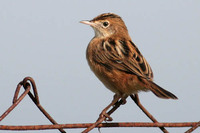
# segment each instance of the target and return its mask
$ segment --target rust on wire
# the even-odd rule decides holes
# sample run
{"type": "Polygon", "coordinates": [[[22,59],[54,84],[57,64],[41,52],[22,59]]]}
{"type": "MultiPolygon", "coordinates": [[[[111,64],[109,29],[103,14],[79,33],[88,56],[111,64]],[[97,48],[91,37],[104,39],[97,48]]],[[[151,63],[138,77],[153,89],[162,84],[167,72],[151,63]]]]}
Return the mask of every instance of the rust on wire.
{"type": "Polygon", "coordinates": [[[200,126],[200,121],[194,125],[188,130],[184,133],[190,133],[196,129],[200,126]]]}
{"type": "Polygon", "coordinates": [[[14,98],[13,103],[0,117],[0,121],[1,121],[15,108],[22,100],[28,93],[30,90],[31,89],[30,86],[27,88],[26,89],[21,96],[17,99],[18,94],[23,82],[20,82],[17,86],[14,98]]]}
{"type": "MultiPolygon", "coordinates": [[[[136,104],[147,116],[148,117],[155,123],[159,123],[158,122],[153,116],[154,115],[152,115],[148,112],[146,108],[144,108],[144,107],[141,103],[139,99],[139,98],[138,94],[134,94],[136,95],[130,95],[131,98],[136,104]]],[[[159,127],[164,133],[168,133],[168,131],[163,127],[159,127]]]]}
{"type": "MultiPolygon", "coordinates": [[[[138,94],[134,94],[136,95],[130,95],[130,96],[132,99],[141,110],[155,123],[158,123],[158,121],[148,112],[140,102],[138,94]]],[[[82,132],[82,133],[86,133],[90,131],[101,123],[105,120],[106,120],[106,117],[105,116],[99,119],[93,124],[82,132]]],[[[108,115],[111,115],[122,103],[123,105],[123,101],[121,99],[120,101],[116,103],[114,107],[108,112],[108,115]]],[[[163,127],[159,127],[164,133],[168,133],[168,131],[163,127]]]]}
{"type": "MultiPolygon", "coordinates": [[[[13,100],[13,104],[0,116],[0,121],[2,121],[16,106],[22,101],[24,97],[28,94],[29,96],[35,104],[44,115],[48,118],[51,123],[52,121],[52,124],[58,124],[46,111],[40,104],[36,86],[35,81],[30,77],[26,77],[25,79],[18,84],[15,92],[13,100]],[[19,98],[18,99],[19,92],[22,86],[23,86],[25,90],[19,98]],[[31,90],[31,85],[33,89],[33,93],[35,94],[32,94],[30,90],[31,90]]],[[[62,128],[58,128],[58,130],[62,133],[66,133],[62,128]]]]}
{"type": "MultiPolygon", "coordinates": [[[[130,96],[137,106],[143,111],[146,116],[150,118],[153,122],[154,123],[149,123],[141,122],[137,123],[137,122],[133,123],[133,122],[110,123],[103,123],[101,122],[106,121],[106,117],[103,117],[99,119],[94,123],[87,123],[67,124],[58,124],[47,112],[41,105],[40,103],[38,94],[35,82],[31,77],[25,77],[23,81],[19,82],[16,89],[13,100],[13,104],[0,116],[0,122],[20,103],[27,94],[29,95],[29,96],[38,108],[49,120],[53,125],[36,125],[20,126],[16,126],[0,125],[0,130],[39,130],[54,129],[58,129],[61,133],[65,133],[64,128],[72,129],[75,128],[87,128],[81,133],[87,133],[93,129],[95,128],[110,127],[158,127],[160,128],[162,132],[167,133],[169,132],[164,128],[167,127],[192,127],[185,132],[186,133],[190,133],[192,132],[200,126],[200,121],[198,122],[192,122],[172,123],[161,123],[156,120],[147,110],[141,103],[137,94],[135,95],[130,95],[130,96]],[[22,86],[25,90],[19,97],[19,94],[20,90],[22,86]],[[31,92],[31,88],[33,89],[33,93],[31,92]]],[[[123,104],[123,100],[119,100],[107,113],[109,116],[123,104]]]]}
{"type": "MultiPolygon", "coordinates": [[[[27,81],[30,81],[33,89],[34,95],[29,91],[28,96],[29,94],[29,96],[35,104],[39,109],[49,120],[52,124],[59,124],[50,116],[49,112],[48,114],[47,112],[41,105],[39,101],[38,93],[37,92],[36,85],[34,81],[31,77],[27,77],[22,81],[24,82],[24,86],[26,86],[27,81]]],[[[60,130],[60,132],[64,133],[66,132],[62,129],[58,129],[60,130]]]]}
{"type": "MultiPolygon", "coordinates": [[[[90,131],[96,127],[100,124],[105,120],[106,120],[106,117],[105,116],[99,119],[94,123],[82,132],[82,133],[86,133],[90,131]]],[[[107,114],[110,115],[118,108],[123,104],[123,100],[119,100],[121,101],[118,101],[110,111],[109,110],[107,114]]]]}
{"type": "MultiPolygon", "coordinates": [[[[102,123],[95,127],[95,128],[106,127],[104,128],[111,127],[189,127],[194,126],[199,122],[193,122],[175,123],[145,123],[141,122],[137,123],[129,122],[122,122],[118,123],[102,123]]],[[[66,128],[70,129],[81,128],[85,128],[89,127],[94,124],[92,123],[79,123],[75,124],[64,124],[46,125],[36,125],[18,126],[12,126],[0,125],[0,130],[42,130],[51,129],[66,128]]]]}

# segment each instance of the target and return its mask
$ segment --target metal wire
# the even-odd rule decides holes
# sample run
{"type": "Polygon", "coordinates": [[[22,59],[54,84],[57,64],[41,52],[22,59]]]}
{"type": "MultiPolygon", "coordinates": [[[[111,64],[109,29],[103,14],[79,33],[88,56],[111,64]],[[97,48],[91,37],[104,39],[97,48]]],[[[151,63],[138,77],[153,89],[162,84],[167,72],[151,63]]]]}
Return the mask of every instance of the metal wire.
{"type": "MultiPolygon", "coordinates": [[[[51,124],[58,124],[47,112],[44,108],[40,105],[39,98],[37,91],[36,85],[34,80],[30,77],[26,77],[25,79],[18,84],[15,92],[13,100],[13,104],[0,116],[0,121],[2,121],[16,106],[22,101],[24,97],[28,94],[29,96],[35,104],[40,110],[47,118],[51,122],[53,123],[51,124]],[[23,86],[25,90],[19,98],[18,99],[19,92],[22,86],[23,86]],[[33,93],[35,94],[32,94],[30,90],[31,90],[31,85],[33,89],[33,93]]],[[[66,133],[62,128],[58,128],[58,130],[62,133],[66,133]]]]}
{"type": "Polygon", "coordinates": [[[14,100],[13,105],[10,106],[0,117],[0,121],[1,121],[15,108],[22,100],[28,93],[30,90],[31,89],[30,86],[27,88],[26,89],[21,96],[17,99],[17,96],[16,95],[18,95],[18,94],[23,82],[20,82],[17,86],[15,94],[17,94],[14,96],[15,101],[14,99],[13,102],[14,100]]]}
{"type": "MultiPolygon", "coordinates": [[[[154,123],[144,123],[146,122],[140,123],[142,122],[136,123],[129,122],[113,123],[102,123],[106,118],[107,117],[103,117],[99,119],[94,123],[87,123],[67,124],[58,124],[47,112],[42,106],[40,103],[38,94],[35,82],[31,77],[25,77],[23,81],[19,82],[19,83],[16,88],[13,100],[13,104],[0,116],[0,122],[20,103],[27,94],[29,95],[29,96],[38,108],[49,120],[54,125],[40,125],[16,126],[0,125],[0,130],[37,130],[54,129],[58,129],[61,133],[65,133],[64,128],[72,129],[77,128],[87,128],[81,133],[86,133],[90,131],[95,128],[99,128],[105,127],[103,128],[110,127],[159,127],[164,133],[168,133],[168,131],[164,128],[167,127],[192,127],[185,132],[186,133],[190,133],[196,129],[200,126],[200,121],[198,122],[192,122],[172,123],[161,123],[156,120],[144,107],[140,102],[137,94],[135,95],[130,95],[130,96],[135,103],[154,123]],[[25,90],[19,97],[19,93],[22,86],[25,90]],[[33,89],[33,93],[31,92],[31,88],[33,89]]],[[[110,115],[118,108],[123,104],[123,100],[120,100],[115,104],[113,108],[109,109],[111,110],[106,113],[110,115]]]]}
{"type": "Polygon", "coordinates": [[[184,133],[190,133],[196,129],[200,126],[200,121],[197,123],[188,130],[184,133]]]}
{"type": "MultiPolygon", "coordinates": [[[[158,122],[153,116],[154,115],[152,115],[148,112],[146,108],[144,108],[144,107],[140,102],[138,94],[134,95],[130,95],[130,96],[132,99],[136,104],[147,116],[148,117],[155,123],[159,123],[158,122]]],[[[168,131],[163,127],[159,127],[164,133],[168,133],[168,131]]]]}
{"type": "MultiPolygon", "coordinates": [[[[170,127],[168,128],[177,127],[189,127],[194,126],[199,122],[193,122],[175,123],[150,123],[138,122],[140,123],[134,122],[136,123],[130,122],[121,122],[117,123],[102,123],[95,127],[96,128],[100,128],[105,127],[103,128],[114,127],[170,127]]],[[[64,124],[46,125],[34,125],[18,126],[14,126],[0,125],[0,130],[21,130],[19,131],[26,130],[41,130],[54,129],[65,128],[70,129],[85,128],[89,127],[94,124],[92,123],[79,123],[75,124],[64,124]]]]}

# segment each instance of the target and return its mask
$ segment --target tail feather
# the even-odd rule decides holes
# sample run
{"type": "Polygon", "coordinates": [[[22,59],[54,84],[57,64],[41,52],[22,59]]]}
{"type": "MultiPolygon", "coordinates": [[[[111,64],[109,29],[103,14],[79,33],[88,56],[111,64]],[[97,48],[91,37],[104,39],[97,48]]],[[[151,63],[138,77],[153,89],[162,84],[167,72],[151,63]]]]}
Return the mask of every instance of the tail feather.
{"type": "Polygon", "coordinates": [[[150,90],[157,96],[161,98],[168,99],[178,99],[175,95],[168,91],[162,88],[153,82],[149,82],[151,83],[150,86],[150,90]]]}

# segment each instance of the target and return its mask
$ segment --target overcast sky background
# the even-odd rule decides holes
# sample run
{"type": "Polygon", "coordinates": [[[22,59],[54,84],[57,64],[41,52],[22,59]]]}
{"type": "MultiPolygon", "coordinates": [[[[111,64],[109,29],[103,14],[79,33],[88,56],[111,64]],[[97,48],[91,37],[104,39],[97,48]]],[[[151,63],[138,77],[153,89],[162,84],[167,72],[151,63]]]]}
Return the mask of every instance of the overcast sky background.
{"type": "MultiPolygon", "coordinates": [[[[106,0],[96,1],[88,1],[75,0],[71,1],[63,0],[17,0],[19,1],[10,0],[0,1],[0,87],[0,115],[11,105],[16,86],[24,77],[29,76],[33,77],[37,86],[41,105],[45,108],[56,121],[63,124],[70,123],[88,123],[95,122],[103,108],[107,106],[111,101],[114,94],[103,86],[103,85],[89,69],[85,56],[86,47],[94,35],[93,28],[79,23],[80,20],[89,20],[102,13],[111,12],[115,13],[121,16],[125,22],[128,28],[133,41],[138,47],[153,69],[155,82],[164,88],[175,94],[180,100],[166,100],[160,99],[150,92],[139,94],[141,102],[156,119],[161,122],[196,122],[200,120],[199,114],[200,110],[200,90],[199,81],[200,73],[199,69],[200,63],[200,0],[169,0],[165,1],[155,0],[141,0],[123,1],[119,0],[111,1],[106,0]]],[[[1,125],[20,125],[51,124],[42,114],[27,96],[0,124],[1,125]]],[[[133,102],[128,98],[126,105],[121,106],[118,110],[111,115],[115,122],[151,122],[133,102]]],[[[157,128],[102,128],[101,133],[120,133],[124,132],[129,133],[133,132],[142,133],[146,132],[157,133],[162,132],[157,128]]],[[[182,133],[189,128],[166,128],[173,133],[182,133]]],[[[28,131],[25,133],[54,133],[58,130],[46,130],[44,131],[28,131]]],[[[79,133],[85,129],[65,129],[69,133],[79,133]]],[[[18,133],[17,131],[5,131],[11,133],[18,133]]],[[[99,131],[95,129],[90,133],[95,133],[99,131]]],[[[200,132],[199,127],[194,133],[200,132]]]]}

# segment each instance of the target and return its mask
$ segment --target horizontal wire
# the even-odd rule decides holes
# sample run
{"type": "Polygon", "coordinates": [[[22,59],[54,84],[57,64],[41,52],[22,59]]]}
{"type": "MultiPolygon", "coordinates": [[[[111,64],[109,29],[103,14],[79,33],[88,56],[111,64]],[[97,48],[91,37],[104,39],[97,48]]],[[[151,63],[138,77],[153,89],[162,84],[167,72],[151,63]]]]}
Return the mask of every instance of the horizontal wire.
{"type": "MultiPolygon", "coordinates": [[[[194,126],[198,124],[198,122],[192,122],[174,123],[146,123],[140,122],[138,123],[134,122],[122,122],[118,123],[102,123],[100,124],[96,127],[94,128],[111,127],[190,127],[194,126]]],[[[90,127],[93,123],[79,123],[77,124],[64,124],[46,125],[30,125],[22,126],[0,125],[0,130],[38,130],[55,129],[66,128],[70,129],[79,128],[86,128],[90,127]]]]}
{"type": "MultiPolygon", "coordinates": [[[[167,130],[163,127],[192,127],[185,132],[186,133],[190,133],[196,129],[200,126],[200,121],[198,122],[184,122],[162,123],[158,122],[142,105],[140,102],[137,93],[135,96],[131,95],[131,97],[139,107],[154,123],[136,122],[129,122],[109,123],[102,123],[102,121],[106,119],[104,117],[101,119],[96,123],[86,123],[66,124],[58,124],[47,112],[40,104],[35,82],[34,82],[33,78],[29,77],[25,77],[23,81],[19,82],[16,89],[13,101],[13,103],[0,117],[0,121],[1,121],[19,104],[28,93],[29,96],[40,110],[54,125],[25,125],[27,126],[21,125],[16,125],[18,126],[10,125],[0,125],[0,130],[41,130],[54,129],[58,129],[61,133],[65,133],[64,128],[72,129],[79,128],[87,128],[85,132],[88,132],[94,128],[119,127],[159,127],[162,131],[167,133],[167,130]],[[25,91],[18,98],[19,91],[22,86],[24,87],[25,91]],[[33,89],[33,95],[30,90],[32,87],[33,89]]],[[[120,107],[122,101],[119,101],[108,113],[109,115],[113,113],[118,107],[120,107]]]]}

